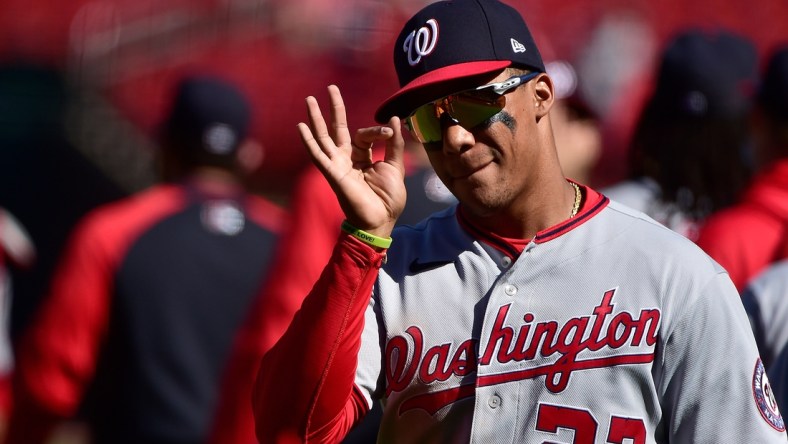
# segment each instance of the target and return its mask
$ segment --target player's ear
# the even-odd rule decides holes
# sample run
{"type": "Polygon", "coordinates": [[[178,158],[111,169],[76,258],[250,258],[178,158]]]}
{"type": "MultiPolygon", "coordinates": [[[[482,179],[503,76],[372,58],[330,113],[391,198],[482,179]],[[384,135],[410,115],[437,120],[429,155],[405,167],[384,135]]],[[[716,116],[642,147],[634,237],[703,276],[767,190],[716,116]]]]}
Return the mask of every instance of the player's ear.
{"type": "Polygon", "coordinates": [[[265,156],[265,150],[261,143],[251,139],[247,139],[240,144],[237,153],[237,161],[243,173],[247,175],[252,174],[258,170],[262,164],[265,156]]]}
{"type": "Polygon", "coordinates": [[[547,114],[552,107],[554,100],[554,87],[552,79],[546,74],[542,73],[533,80],[534,88],[533,100],[536,108],[535,112],[537,119],[539,119],[547,114]]]}

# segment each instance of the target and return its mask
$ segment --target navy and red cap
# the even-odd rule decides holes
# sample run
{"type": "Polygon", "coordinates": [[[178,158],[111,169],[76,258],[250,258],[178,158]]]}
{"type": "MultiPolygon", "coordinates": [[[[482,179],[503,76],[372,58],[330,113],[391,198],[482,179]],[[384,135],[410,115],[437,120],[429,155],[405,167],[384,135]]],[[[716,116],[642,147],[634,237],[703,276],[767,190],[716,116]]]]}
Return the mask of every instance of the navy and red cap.
{"type": "Polygon", "coordinates": [[[393,54],[400,89],[382,103],[374,115],[378,123],[385,123],[394,115],[405,117],[418,107],[447,95],[472,86],[472,81],[511,66],[541,72],[545,71],[544,63],[530,31],[520,13],[512,7],[495,0],[455,0],[432,3],[417,13],[405,24],[396,41],[393,54]]]}
{"type": "Polygon", "coordinates": [[[652,99],[657,110],[668,116],[675,117],[702,118],[740,118],[746,114],[752,101],[757,80],[757,54],[754,44],[748,39],[724,29],[710,30],[692,28],[681,31],[669,42],[663,53],[654,94],[652,99]]]}
{"type": "Polygon", "coordinates": [[[251,121],[251,106],[246,97],[235,85],[226,80],[208,75],[190,75],[181,79],[176,86],[169,111],[162,128],[162,135],[178,138],[188,146],[212,156],[221,157],[233,156],[241,143],[247,135],[251,121]]]}

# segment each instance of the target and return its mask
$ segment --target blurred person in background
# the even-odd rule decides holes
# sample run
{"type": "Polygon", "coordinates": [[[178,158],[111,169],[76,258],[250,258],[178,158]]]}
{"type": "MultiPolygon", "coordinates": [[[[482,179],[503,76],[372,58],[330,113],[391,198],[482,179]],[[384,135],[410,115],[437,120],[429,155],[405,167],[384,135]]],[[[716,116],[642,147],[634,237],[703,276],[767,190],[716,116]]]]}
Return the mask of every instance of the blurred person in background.
{"type": "MultiPolygon", "coordinates": [[[[300,175],[290,198],[290,219],[277,252],[269,280],[256,307],[241,332],[226,374],[212,440],[212,444],[231,443],[237,444],[258,443],[254,433],[254,421],[251,408],[251,393],[262,356],[272,347],[287,328],[293,316],[319,277],[341,232],[339,228],[345,217],[329,184],[317,168],[310,164],[300,175]]],[[[406,152],[406,166],[405,185],[409,200],[397,224],[414,224],[433,213],[457,201],[435,174],[421,145],[408,140],[406,152]]],[[[375,441],[381,412],[377,405],[344,440],[344,444],[361,444],[375,441]]]]}
{"type": "Polygon", "coordinates": [[[602,133],[598,117],[585,99],[579,86],[580,80],[576,71],[571,63],[563,60],[555,60],[546,64],[547,73],[554,79],[556,100],[552,110],[552,125],[560,164],[565,176],[579,183],[589,184],[592,179],[592,174],[602,153],[602,133]]]}
{"type": "Polygon", "coordinates": [[[30,269],[36,259],[36,248],[26,229],[17,219],[14,215],[4,208],[0,206],[0,424],[5,424],[10,406],[10,377],[13,366],[13,352],[9,321],[10,321],[10,307],[13,302],[13,294],[12,277],[10,273],[11,268],[30,269]]]}
{"type": "Polygon", "coordinates": [[[750,118],[754,155],[757,174],[748,185],[739,202],[735,205],[710,216],[700,233],[697,244],[725,268],[740,291],[758,274],[771,264],[788,256],[788,46],[781,46],[773,51],[768,60],[750,118]]]}
{"type": "Polygon", "coordinates": [[[725,30],[708,31],[697,29],[688,29],[676,35],[668,44],[662,53],[654,91],[644,106],[636,125],[629,153],[629,179],[602,189],[604,195],[645,213],[664,225],[694,241],[698,237],[699,224],[711,213],[734,203],[750,176],[752,169],[751,156],[748,152],[747,116],[757,76],[757,56],[754,45],[747,39],[725,30]]]}
{"type": "Polygon", "coordinates": [[[781,260],[769,266],[750,281],[741,294],[743,303],[748,315],[762,359],[768,371],[788,342],[788,260],[781,260]]]}
{"type": "Polygon", "coordinates": [[[748,315],[760,353],[769,373],[779,405],[783,408],[788,408],[788,310],[788,45],[775,48],[768,59],[752,112],[751,120],[758,173],[738,204],[710,217],[698,242],[711,253],[717,255],[717,260],[726,267],[731,275],[743,283],[742,300],[748,315]]]}
{"type": "Polygon", "coordinates": [[[603,140],[603,149],[595,166],[590,183],[600,188],[627,179],[627,152],[640,109],[650,94],[659,56],[659,39],[653,16],[630,1],[617,5],[607,5],[589,30],[587,38],[581,40],[574,37],[578,31],[571,32],[574,43],[578,48],[572,63],[582,81],[577,86],[585,102],[597,117],[603,140]]]}
{"type": "Polygon", "coordinates": [[[258,166],[260,145],[246,139],[252,111],[244,95],[232,85],[216,77],[189,76],[178,84],[168,117],[161,130],[160,165],[162,182],[129,198],[97,208],[79,222],[58,265],[51,290],[35,318],[23,334],[13,378],[13,404],[5,443],[43,443],[62,419],[79,417],[88,421],[92,443],[204,444],[215,410],[219,381],[233,340],[265,276],[284,217],[283,209],[245,190],[246,176],[258,166]]]}
{"type": "MultiPolygon", "coordinates": [[[[0,202],[25,228],[36,247],[36,260],[30,267],[23,269],[13,267],[9,269],[13,282],[13,300],[10,317],[11,339],[15,345],[47,291],[55,266],[70,232],[79,219],[95,207],[127,196],[128,192],[85,156],[81,146],[69,133],[74,129],[71,112],[82,102],[82,94],[69,83],[66,72],[26,61],[0,61],[0,202]]],[[[107,120],[98,120],[91,125],[107,125],[107,120]]]]}

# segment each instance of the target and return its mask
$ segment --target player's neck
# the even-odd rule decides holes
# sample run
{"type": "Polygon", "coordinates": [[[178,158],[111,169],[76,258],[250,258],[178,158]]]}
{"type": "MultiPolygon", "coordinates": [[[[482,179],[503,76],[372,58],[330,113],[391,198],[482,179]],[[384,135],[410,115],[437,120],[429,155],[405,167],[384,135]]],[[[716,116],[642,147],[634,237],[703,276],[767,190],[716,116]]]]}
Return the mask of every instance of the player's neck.
{"type": "Polygon", "coordinates": [[[243,188],[237,177],[230,172],[217,168],[202,167],[192,171],[187,178],[187,182],[204,192],[211,194],[220,194],[235,193],[243,188]]]}
{"type": "Polygon", "coordinates": [[[575,188],[562,176],[559,181],[551,181],[552,186],[542,186],[528,191],[520,195],[510,204],[502,208],[478,210],[468,205],[463,205],[463,215],[468,222],[485,231],[508,239],[531,239],[539,232],[556,225],[570,218],[575,213],[576,195],[575,188]]]}

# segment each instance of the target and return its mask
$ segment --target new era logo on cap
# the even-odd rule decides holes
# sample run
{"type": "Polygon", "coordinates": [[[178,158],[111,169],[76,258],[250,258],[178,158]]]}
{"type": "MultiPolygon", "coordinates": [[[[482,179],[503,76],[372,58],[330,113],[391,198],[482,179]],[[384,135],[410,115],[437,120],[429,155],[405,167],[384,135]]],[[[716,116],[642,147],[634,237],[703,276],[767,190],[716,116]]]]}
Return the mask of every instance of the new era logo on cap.
{"type": "Polygon", "coordinates": [[[510,41],[512,48],[512,50],[516,53],[522,53],[526,52],[526,47],[515,39],[511,37],[510,41]]]}
{"type": "Polygon", "coordinates": [[[404,117],[415,108],[452,92],[462,80],[497,72],[509,66],[514,66],[544,73],[544,64],[528,28],[519,12],[510,6],[496,0],[454,0],[436,2],[428,5],[412,17],[402,29],[394,46],[394,62],[401,89],[383,103],[374,116],[378,122],[386,122],[393,115],[404,117]]]}

